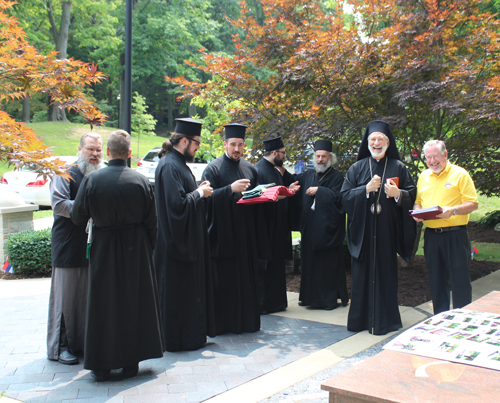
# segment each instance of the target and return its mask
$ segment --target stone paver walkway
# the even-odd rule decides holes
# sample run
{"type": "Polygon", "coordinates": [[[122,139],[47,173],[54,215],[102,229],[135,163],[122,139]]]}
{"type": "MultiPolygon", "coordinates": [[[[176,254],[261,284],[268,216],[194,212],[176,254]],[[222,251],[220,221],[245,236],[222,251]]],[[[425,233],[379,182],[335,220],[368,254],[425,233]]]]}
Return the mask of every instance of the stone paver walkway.
{"type": "Polygon", "coordinates": [[[46,329],[48,298],[50,279],[37,280],[10,280],[19,289],[10,295],[5,286],[0,287],[4,295],[0,295],[0,391],[5,390],[8,397],[27,402],[45,401],[76,402],[200,402],[227,391],[331,345],[354,334],[343,326],[300,319],[270,315],[262,316],[262,331],[238,335],[231,334],[210,338],[205,348],[193,352],[165,353],[163,358],[141,362],[138,377],[124,380],[120,378],[120,371],[113,372],[110,381],[98,383],[91,378],[89,371],[83,369],[83,364],[72,366],[63,365],[46,359],[46,329]],[[34,292],[24,292],[22,288],[23,283],[34,292]]]}

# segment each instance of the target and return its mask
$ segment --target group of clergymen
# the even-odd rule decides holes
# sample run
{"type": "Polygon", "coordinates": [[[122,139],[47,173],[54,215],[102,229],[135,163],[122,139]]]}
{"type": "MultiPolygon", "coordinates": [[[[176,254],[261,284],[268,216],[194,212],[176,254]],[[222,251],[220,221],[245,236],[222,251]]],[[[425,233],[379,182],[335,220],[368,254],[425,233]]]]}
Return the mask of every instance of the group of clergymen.
{"type": "Polygon", "coordinates": [[[78,353],[84,351],[84,366],[98,382],[109,378],[112,369],[121,369],[123,378],[137,375],[139,361],[161,357],[164,353],[200,349],[209,338],[226,333],[254,332],[260,330],[260,315],[287,309],[285,261],[291,258],[291,229],[301,231],[301,282],[299,306],[330,310],[349,303],[342,249],[347,224],[347,242],[351,256],[352,284],[347,329],[380,335],[402,328],[398,305],[397,254],[408,261],[415,243],[417,219],[409,211],[439,205],[443,211],[434,219],[425,221],[425,252],[435,314],[450,309],[450,282],[455,309],[471,302],[470,243],[467,231],[468,215],[478,207],[477,194],[468,172],[448,161],[445,143],[435,139],[422,146],[428,168],[420,176],[417,187],[399,155],[390,126],[381,120],[368,123],[355,162],[344,177],[333,167],[336,160],[330,140],[315,141],[314,168],[293,176],[282,166],[287,152],[281,137],[264,140],[264,157],[254,165],[243,159],[246,126],[234,123],[225,126],[224,154],[207,165],[199,186],[186,163],[191,162],[200,146],[201,123],[191,118],[177,119],[175,131],[160,149],[154,190],[145,177],[126,166],[131,153],[130,135],[122,130],[111,133],[107,143],[108,168],[102,169],[103,140],[96,134],[85,134],[80,141],[77,163],[68,169],[71,181],[56,176],[52,182],[52,207],[55,215],[52,236],[53,273],[51,286],[47,342],[48,358],[67,364],[79,363],[78,353]],[[295,195],[272,203],[250,204],[237,203],[244,192],[264,183],[285,186],[295,195]]]}

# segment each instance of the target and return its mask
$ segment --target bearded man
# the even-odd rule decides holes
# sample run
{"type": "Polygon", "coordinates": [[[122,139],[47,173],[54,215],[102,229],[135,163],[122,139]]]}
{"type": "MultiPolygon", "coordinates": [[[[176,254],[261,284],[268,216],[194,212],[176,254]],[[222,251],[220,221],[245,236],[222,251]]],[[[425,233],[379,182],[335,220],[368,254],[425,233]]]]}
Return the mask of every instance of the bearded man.
{"type": "MultiPolygon", "coordinates": [[[[267,242],[271,249],[271,255],[260,275],[260,283],[261,313],[264,314],[277,312],[286,310],[287,306],[286,279],[286,268],[285,260],[292,260],[292,251],[291,232],[288,220],[288,198],[284,198],[274,203],[267,203],[262,206],[265,217],[266,231],[260,234],[268,237],[267,242]]],[[[264,157],[254,165],[258,173],[258,183],[267,184],[273,183],[278,186],[290,186],[290,191],[298,191],[298,183],[293,181],[293,177],[283,166],[283,162],[286,155],[285,147],[281,137],[264,140],[264,157]]]]}
{"type": "Polygon", "coordinates": [[[343,260],[342,247],[345,234],[345,214],[342,208],[340,191],[343,183],[343,176],[332,167],[336,162],[336,158],[332,151],[332,143],[327,140],[318,140],[315,144],[314,170],[308,170],[297,177],[301,186],[299,194],[301,207],[300,214],[301,248],[301,283],[299,299],[299,305],[319,309],[331,310],[337,308],[339,298],[342,305],[347,306],[348,298],[346,278],[343,260]]]}
{"type": "Polygon", "coordinates": [[[416,236],[416,224],[408,211],[413,208],[416,192],[416,187],[410,173],[401,161],[390,126],[384,121],[373,121],[367,125],[358,153],[357,161],[349,168],[341,190],[343,206],[348,215],[347,230],[347,242],[352,258],[352,268],[351,303],[348,317],[347,328],[351,331],[369,330],[371,334],[382,335],[397,330],[402,327],[398,303],[398,273],[397,254],[408,261],[411,255],[416,236]]]}
{"type": "Polygon", "coordinates": [[[54,218],[52,230],[52,273],[49,306],[47,341],[47,354],[49,359],[58,361],[63,364],[77,364],[79,359],[76,353],[84,350],[88,281],[88,261],[86,257],[87,238],[86,224],[76,225],[70,220],[70,212],[82,181],[85,176],[103,167],[102,152],[102,137],[95,133],[89,133],[82,136],[78,148],[78,159],[75,164],[69,167],[66,172],[71,176],[70,181],[55,175],[52,179],[50,187],[51,193],[51,202],[54,218]]]}
{"type": "Polygon", "coordinates": [[[205,181],[198,186],[192,173],[186,162],[192,162],[196,152],[200,147],[202,123],[190,118],[177,118],[175,130],[170,139],[165,141],[159,154],[160,159],[155,175],[155,191],[158,222],[158,240],[154,252],[154,263],[157,280],[162,327],[163,349],[170,352],[196,350],[205,345],[207,336],[215,337],[215,330],[213,304],[213,286],[208,244],[205,199],[213,194],[213,190],[209,182],[205,181]]]}
{"type": "Polygon", "coordinates": [[[245,125],[235,123],[225,125],[224,155],[207,164],[202,179],[209,181],[214,190],[213,195],[207,202],[207,219],[211,259],[215,277],[215,309],[217,334],[252,332],[260,330],[259,277],[260,262],[258,258],[264,259],[266,251],[262,249],[263,238],[260,234],[264,227],[264,223],[259,224],[258,220],[264,220],[258,212],[261,206],[237,204],[244,190],[253,188],[258,184],[257,171],[243,156],[245,145],[245,125]]]}

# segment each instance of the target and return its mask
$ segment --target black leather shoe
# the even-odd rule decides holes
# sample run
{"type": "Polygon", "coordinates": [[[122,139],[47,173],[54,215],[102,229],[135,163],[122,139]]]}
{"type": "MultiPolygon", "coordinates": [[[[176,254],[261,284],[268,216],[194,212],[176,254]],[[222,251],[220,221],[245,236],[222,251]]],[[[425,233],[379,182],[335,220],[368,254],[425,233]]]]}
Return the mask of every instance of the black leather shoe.
{"type": "Polygon", "coordinates": [[[91,372],[91,376],[96,380],[94,381],[100,382],[108,380],[110,375],[111,370],[92,370],[91,372]]]}
{"type": "Polygon", "coordinates": [[[137,376],[139,367],[139,364],[133,364],[135,365],[128,366],[123,368],[122,373],[122,374],[124,378],[128,378],[137,376]]]}
{"type": "Polygon", "coordinates": [[[68,365],[74,365],[79,363],[79,361],[78,357],[71,353],[70,351],[66,350],[67,351],[63,351],[59,354],[58,361],[60,363],[68,365]]]}
{"type": "Polygon", "coordinates": [[[299,301],[298,304],[300,306],[306,306],[305,303],[304,303],[301,301],[299,301]]]}

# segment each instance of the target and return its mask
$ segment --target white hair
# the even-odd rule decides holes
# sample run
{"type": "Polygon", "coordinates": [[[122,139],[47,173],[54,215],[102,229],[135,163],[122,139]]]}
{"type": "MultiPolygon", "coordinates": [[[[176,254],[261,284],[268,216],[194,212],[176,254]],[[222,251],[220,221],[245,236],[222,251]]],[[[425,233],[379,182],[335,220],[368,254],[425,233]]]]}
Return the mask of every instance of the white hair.
{"type": "Polygon", "coordinates": [[[423,152],[425,156],[426,152],[426,149],[429,147],[434,147],[438,148],[438,149],[442,155],[445,155],[446,151],[446,146],[443,140],[430,140],[426,142],[423,147],[423,152]]]}

